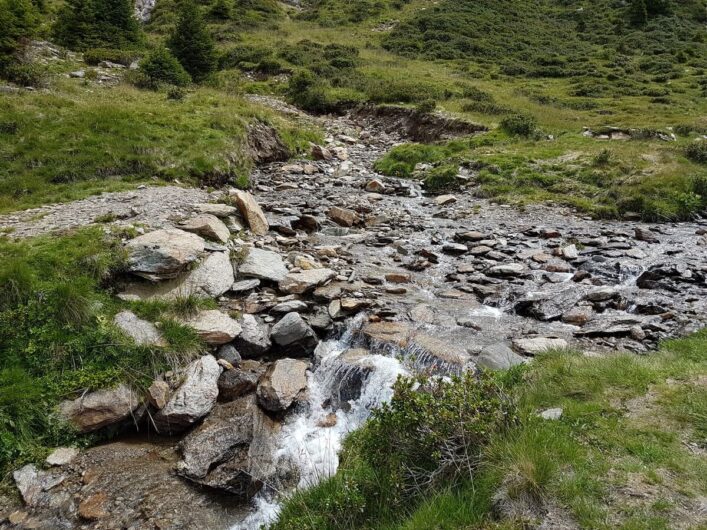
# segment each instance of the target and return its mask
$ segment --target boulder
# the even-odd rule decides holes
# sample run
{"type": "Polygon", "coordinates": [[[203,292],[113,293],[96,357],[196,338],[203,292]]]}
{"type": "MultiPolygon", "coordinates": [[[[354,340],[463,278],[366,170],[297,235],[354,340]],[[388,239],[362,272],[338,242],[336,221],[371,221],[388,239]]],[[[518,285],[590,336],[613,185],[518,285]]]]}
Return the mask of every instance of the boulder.
{"type": "Polygon", "coordinates": [[[25,504],[29,506],[35,506],[43,503],[46,499],[45,492],[60,484],[65,480],[64,475],[57,475],[47,471],[39,470],[34,464],[28,464],[23,467],[13,472],[13,478],[25,504]]]}
{"type": "Polygon", "coordinates": [[[91,432],[107,426],[116,424],[125,420],[136,410],[140,402],[137,395],[126,385],[120,385],[111,389],[104,389],[89,393],[73,401],[65,401],[59,406],[60,415],[82,433],[91,432]]]}
{"type": "Polygon", "coordinates": [[[130,272],[151,280],[161,280],[176,277],[181,273],[192,263],[198,260],[205,247],[204,239],[195,234],[176,229],[163,229],[139,236],[133,239],[126,244],[128,255],[127,265],[130,272]]]}
{"type": "Polygon", "coordinates": [[[477,359],[475,359],[477,364],[482,367],[493,370],[505,370],[517,365],[525,363],[526,359],[516,353],[508,346],[504,343],[498,343],[483,347],[477,359]]]}
{"type": "Polygon", "coordinates": [[[499,276],[503,277],[510,276],[510,277],[519,276],[523,275],[526,271],[525,265],[518,263],[508,263],[494,266],[488,269],[485,273],[491,276],[499,276]]]}
{"type": "Polygon", "coordinates": [[[240,321],[241,332],[234,341],[234,345],[243,358],[256,358],[264,355],[271,349],[270,331],[269,326],[261,321],[255,316],[245,313],[240,321]]]}
{"type": "Polygon", "coordinates": [[[184,375],[184,381],[181,385],[173,394],[165,406],[153,416],[154,425],[159,432],[164,433],[179,432],[185,430],[210,412],[216,402],[218,395],[218,380],[223,370],[212,355],[206,355],[191,363],[187,368],[184,375]]]}
{"type": "Polygon", "coordinates": [[[292,359],[280,359],[271,365],[261,379],[256,392],[259,405],[265,409],[274,412],[284,411],[291,406],[296,399],[306,390],[307,384],[306,370],[308,365],[303,361],[292,359]]]}
{"type": "Polygon", "coordinates": [[[270,251],[257,248],[252,248],[239,266],[238,271],[239,275],[274,282],[279,282],[287,276],[288,271],[282,258],[277,252],[270,251]]]}
{"type": "Polygon", "coordinates": [[[138,345],[159,346],[166,346],[167,344],[159,330],[150,322],[140,319],[133,313],[127,310],[125,310],[115,315],[114,320],[115,325],[138,345]]]}
{"type": "Polygon", "coordinates": [[[549,321],[559,319],[564,314],[573,308],[585,295],[586,290],[574,284],[572,287],[545,291],[533,291],[528,293],[516,301],[514,308],[517,314],[534,318],[544,321],[549,321]]]}
{"type": "Polygon", "coordinates": [[[370,351],[364,349],[350,349],[339,356],[335,361],[337,366],[334,374],[332,400],[332,407],[335,409],[350,401],[359,399],[364,385],[367,380],[375,370],[375,365],[371,359],[370,351]]]}
{"type": "Polygon", "coordinates": [[[247,222],[252,232],[257,235],[261,236],[266,235],[269,230],[269,224],[261,208],[250,193],[240,190],[232,190],[228,193],[235,199],[236,204],[240,211],[243,217],[247,222]]]}
{"type": "Polygon", "coordinates": [[[336,277],[336,272],[330,269],[322,268],[324,269],[315,269],[294,273],[287,274],[279,283],[279,287],[280,291],[290,294],[303,294],[308,292],[336,277]]]}
{"type": "Polygon", "coordinates": [[[273,326],[270,335],[272,342],[277,346],[277,350],[281,353],[286,353],[292,355],[310,355],[316,347],[318,342],[316,334],[297,312],[292,312],[287,314],[278,322],[273,326]]]}
{"type": "Polygon", "coordinates": [[[226,244],[230,238],[230,232],[226,225],[219,218],[214,215],[203,213],[180,223],[180,228],[186,231],[197,234],[207,239],[226,244]]]}
{"type": "Polygon", "coordinates": [[[142,283],[130,285],[119,297],[125,300],[172,300],[188,296],[207,298],[218,297],[233,288],[234,276],[233,268],[228,252],[213,252],[201,261],[196,268],[177,278],[155,284],[148,284],[142,283]]]}
{"type": "Polygon", "coordinates": [[[177,473],[191,481],[209,488],[226,492],[243,501],[250,499],[262,488],[265,481],[276,487],[280,487],[281,483],[275,482],[273,476],[280,465],[276,466],[277,439],[280,425],[268,417],[256,404],[255,395],[250,395],[232,402],[217,405],[210,416],[196,429],[189,434],[180,444],[182,459],[177,465],[177,473]]]}
{"type": "Polygon", "coordinates": [[[257,387],[258,381],[264,373],[266,369],[262,363],[251,360],[245,360],[240,363],[238,367],[231,370],[227,370],[222,373],[218,381],[219,394],[218,399],[223,402],[232,401],[255,391],[257,387]]]}
{"type": "Polygon", "coordinates": [[[517,339],[513,340],[513,347],[518,351],[523,354],[532,356],[553,349],[566,349],[568,345],[567,341],[561,338],[537,337],[533,338],[517,339]]]}
{"type": "Polygon", "coordinates": [[[352,210],[334,206],[329,211],[329,217],[336,223],[341,226],[347,227],[351,227],[357,222],[358,218],[358,214],[352,210]]]}
{"type": "Polygon", "coordinates": [[[195,315],[183,320],[184,325],[188,326],[195,330],[201,339],[209,345],[218,345],[225,344],[234,340],[241,332],[241,327],[237,322],[227,315],[218,310],[202,310],[195,315]]]}

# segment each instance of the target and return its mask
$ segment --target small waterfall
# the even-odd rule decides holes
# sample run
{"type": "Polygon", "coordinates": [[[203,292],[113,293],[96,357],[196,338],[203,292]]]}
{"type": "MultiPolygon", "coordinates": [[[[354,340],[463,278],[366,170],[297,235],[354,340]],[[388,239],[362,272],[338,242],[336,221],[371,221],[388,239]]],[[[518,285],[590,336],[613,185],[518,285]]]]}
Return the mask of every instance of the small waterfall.
{"type": "MultiPolygon", "coordinates": [[[[349,323],[347,330],[340,339],[321,342],[314,356],[319,359],[318,365],[309,377],[309,393],[308,406],[288,419],[280,432],[276,460],[294,467],[299,475],[298,488],[308,488],[335,474],[339,463],[338,457],[344,439],[348,433],[360,427],[370,415],[371,411],[392,398],[392,386],[399,376],[407,373],[399,361],[393,357],[371,354],[359,357],[352,363],[342,360],[343,354],[349,350],[355,333],[364,322],[365,315],[360,315],[349,323]],[[360,393],[356,399],[349,400],[336,410],[332,404],[340,402],[341,388],[352,375],[356,375],[361,383],[360,393]]],[[[233,526],[231,530],[252,530],[266,527],[276,519],[279,511],[278,493],[271,490],[262,492],[254,499],[254,511],[243,521],[233,526]]]]}

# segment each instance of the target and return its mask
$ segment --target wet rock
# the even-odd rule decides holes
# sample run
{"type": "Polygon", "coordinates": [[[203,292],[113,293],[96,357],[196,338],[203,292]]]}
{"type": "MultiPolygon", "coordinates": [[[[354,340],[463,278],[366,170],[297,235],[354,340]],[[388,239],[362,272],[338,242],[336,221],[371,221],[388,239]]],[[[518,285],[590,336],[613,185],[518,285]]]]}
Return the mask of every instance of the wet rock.
{"type": "Polygon", "coordinates": [[[218,345],[225,344],[234,340],[241,332],[241,327],[237,322],[224,313],[218,310],[203,310],[193,316],[183,320],[183,324],[194,329],[201,339],[209,345],[218,345]]]}
{"type": "Polygon", "coordinates": [[[64,401],[59,408],[61,416],[80,432],[84,433],[94,431],[107,426],[116,424],[128,419],[137,408],[139,404],[138,396],[126,385],[120,385],[116,388],[94,391],[72,401],[64,401]]]}
{"type": "Polygon", "coordinates": [[[328,214],[331,219],[336,223],[341,226],[348,227],[352,227],[358,220],[358,215],[355,211],[347,209],[334,206],[330,209],[328,214]]]}
{"type": "Polygon", "coordinates": [[[238,271],[239,275],[274,282],[280,282],[287,276],[288,271],[282,258],[278,253],[257,248],[252,248],[239,266],[238,271]]]}
{"type": "Polygon", "coordinates": [[[484,347],[479,355],[475,360],[476,364],[484,368],[495,370],[505,370],[517,365],[525,363],[526,359],[517,354],[508,346],[504,343],[497,343],[484,347]]]}
{"type": "Polygon", "coordinates": [[[376,193],[384,193],[386,190],[386,186],[381,181],[377,179],[373,179],[367,183],[365,188],[367,192],[376,193]]]}
{"type": "Polygon", "coordinates": [[[307,311],[309,306],[306,302],[299,300],[289,300],[278,304],[271,309],[271,313],[283,313],[296,312],[301,313],[307,311]]]}
{"type": "MultiPolygon", "coordinates": [[[[217,360],[222,360],[227,362],[233,366],[237,365],[242,359],[240,352],[237,350],[233,344],[223,344],[218,350],[216,356],[217,360]]],[[[241,321],[241,325],[243,324],[241,321]]]]}
{"type": "Polygon", "coordinates": [[[562,321],[566,323],[571,324],[578,326],[582,326],[588,322],[593,316],[593,310],[589,307],[575,307],[562,314],[562,321]]]}
{"type": "Polygon", "coordinates": [[[219,394],[218,399],[223,402],[232,401],[248,394],[255,392],[260,377],[264,374],[266,367],[262,364],[256,361],[250,360],[246,360],[240,363],[238,367],[232,370],[227,370],[222,373],[218,381],[219,394]]]}
{"type": "Polygon", "coordinates": [[[272,364],[260,381],[257,390],[258,404],[265,409],[274,412],[284,411],[291,406],[294,401],[300,397],[307,387],[307,380],[306,376],[307,364],[301,361],[293,359],[281,359],[272,364]]]}
{"type": "Polygon", "coordinates": [[[261,357],[269,351],[272,345],[270,338],[270,330],[269,326],[253,315],[245,314],[240,321],[241,332],[236,338],[233,343],[243,358],[256,358],[261,357]]]}
{"type": "Polygon", "coordinates": [[[332,407],[335,409],[350,401],[359,399],[363,386],[366,381],[375,370],[375,365],[371,359],[368,350],[364,349],[351,349],[341,354],[336,360],[337,368],[334,374],[332,403],[332,407]]]}
{"type": "Polygon", "coordinates": [[[469,250],[467,246],[459,243],[447,243],[443,245],[442,249],[445,254],[456,255],[461,255],[467,253],[469,250]]]}
{"type": "Polygon", "coordinates": [[[435,198],[435,204],[439,206],[443,206],[452,204],[457,202],[457,198],[453,195],[442,195],[435,198]]]}
{"type": "Polygon", "coordinates": [[[152,419],[158,431],[162,433],[170,433],[183,431],[195,423],[211,411],[218,397],[218,380],[222,369],[214,357],[207,355],[191,363],[185,371],[184,381],[171,397],[165,407],[157,412],[152,419]]]}
{"type": "Polygon", "coordinates": [[[658,242],[658,239],[652,231],[637,226],[634,230],[634,236],[636,240],[646,242],[658,242]]]}
{"type": "Polygon", "coordinates": [[[40,503],[43,497],[43,493],[60,484],[63,480],[63,476],[56,476],[44,471],[39,470],[34,464],[29,464],[13,472],[13,478],[25,504],[29,506],[34,506],[40,503]]]}
{"type": "Polygon", "coordinates": [[[166,342],[157,328],[150,322],[140,319],[133,313],[127,310],[123,310],[114,317],[114,324],[137,344],[140,345],[166,346],[166,342]]]}
{"type": "Polygon", "coordinates": [[[516,350],[523,354],[532,356],[549,350],[558,349],[564,349],[568,347],[568,344],[566,340],[560,338],[542,337],[518,339],[513,340],[513,346],[516,350]]]}
{"type": "Polygon", "coordinates": [[[323,161],[329,161],[334,158],[333,154],[326,148],[318,145],[314,145],[311,150],[311,154],[313,159],[323,161]]]}
{"type": "Polygon", "coordinates": [[[67,465],[73,461],[79,454],[79,449],[68,447],[59,447],[61,448],[54,449],[47,457],[45,461],[47,465],[52,466],[59,466],[59,467],[67,465]]]}
{"type": "Polygon", "coordinates": [[[609,286],[605,286],[590,290],[586,295],[586,299],[593,302],[601,302],[610,300],[617,297],[619,294],[616,288],[609,286]]]}
{"type": "Polygon", "coordinates": [[[90,495],[80,502],[78,509],[78,513],[81,519],[88,521],[94,521],[108,517],[108,497],[106,493],[101,491],[90,495]]]}
{"type": "Polygon", "coordinates": [[[632,330],[636,326],[643,327],[648,325],[656,319],[656,317],[645,317],[638,315],[632,315],[621,312],[611,312],[607,311],[597,316],[585,325],[581,330],[575,331],[575,336],[595,337],[606,336],[623,336],[630,335],[632,330]]]}
{"type": "Polygon", "coordinates": [[[243,217],[247,222],[252,232],[257,235],[262,236],[267,234],[269,230],[269,225],[267,219],[258,203],[250,193],[240,190],[229,190],[229,194],[234,198],[235,202],[243,217]]]}
{"type": "Polygon", "coordinates": [[[226,225],[216,216],[209,214],[201,214],[180,223],[180,228],[188,232],[194,233],[204,238],[222,243],[226,243],[230,238],[230,232],[226,225]]]}
{"type": "Polygon", "coordinates": [[[559,319],[564,314],[573,308],[584,296],[585,290],[575,286],[561,290],[541,291],[532,291],[515,302],[515,310],[519,315],[528,316],[539,320],[548,321],[559,319]]]}
{"type": "Polygon", "coordinates": [[[314,269],[297,273],[291,273],[286,276],[279,283],[279,287],[280,291],[290,294],[303,294],[308,292],[334,278],[336,274],[332,269],[314,269]]]}
{"type": "Polygon", "coordinates": [[[316,335],[312,329],[302,318],[298,313],[293,312],[286,315],[272,327],[270,334],[270,338],[274,344],[278,346],[280,351],[292,355],[310,355],[316,347],[318,341],[316,335]]]}
{"type": "Polygon", "coordinates": [[[152,280],[160,280],[173,278],[180,274],[192,263],[198,260],[205,248],[204,239],[194,234],[176,229],[167,229],[156,231],[134,238],[125,245],[128,253],[128,270],[137,275],[152,280]]]}

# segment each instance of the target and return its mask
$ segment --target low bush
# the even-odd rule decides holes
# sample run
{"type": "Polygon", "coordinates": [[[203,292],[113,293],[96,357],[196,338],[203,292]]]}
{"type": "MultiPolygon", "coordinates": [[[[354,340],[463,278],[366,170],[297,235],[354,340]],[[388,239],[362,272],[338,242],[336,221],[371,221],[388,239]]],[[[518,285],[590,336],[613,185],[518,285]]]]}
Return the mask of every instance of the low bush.
{"type": "Polygon", "coordinates": [[[145,76],[148,86],[155,88],[162,84],[166,84],[181,87],[188,85],[191,80],[190,76],[175,57],[166,48],[157,48],[140,63],[140,72],[145,76]]]}
{"type": "Polygon", "coordinates": [[[707,141],[703,140],[699,140],[692,143],[685,149],[685,155],[691,160],[698,163],[703,164],[707,164],[707,141]]]}
{"type": "Polygon", "coordinates": [[[134,51],[109,48],[90,48],[83,52],[84,61],[88,64],[94,66],[103,61],[107,61],[128,66],[139,57],[138,53],[134,51]]]}
{"type": "Polygon", "coordinates": [[[505,132],[511,135],[527,137],[531,135],[535,132],[537,125],[537,121],[531,116],[519,114],[515,114],[502,119],[500,123],[500,128],[505,132]]]}
{"type": "Polygon", "coordinates": [[[303,528],[316,528],[322,530],[367,527],[374,528],[391,516],[409,513],[420,501],[444,487],[448,488],[474,478],[480,455],[490,438],[515,422],[515,409],[499,380],[487,374],[476,375],[469,373],[449,381],[440,378],[401,379],[395,384],[393,401],[374,412],[364,428],[351,434],[345,443],[340,470],[335,477],[304,493],[297,494],[286,502],[278,523],[273,526],[275,530],[299,530],[303,528]]]}

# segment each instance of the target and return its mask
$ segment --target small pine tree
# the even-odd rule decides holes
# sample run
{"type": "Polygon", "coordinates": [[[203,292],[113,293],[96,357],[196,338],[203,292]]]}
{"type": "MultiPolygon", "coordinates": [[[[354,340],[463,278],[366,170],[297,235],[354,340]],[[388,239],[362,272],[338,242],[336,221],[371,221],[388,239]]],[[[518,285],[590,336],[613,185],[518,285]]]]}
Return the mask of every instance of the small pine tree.
{"type": "Polygon", "coordinates": [[[633,25],[640,26],[646,23],[648,18],[648,14],[646,5],[645,0],[631,0],[629,7],[629,16],[630,20],[633,25]]]}
{"type": "Polygon", "coordinates": [[[178,86],[185,86],[191,81],[190,77],[176,58],[166,48],[159,48],[154,51],[140,63],[140,70],[146,77],[151,86],[155,87],[162,83],[178,86]]]}
{"type": "Polygon", "coordinates": [[[137,44],[141,41],[141,33],[138,23],[133,14],[133,5],[131,0],[66,0],[64,7],[60,10],[54,28],[54,34],[57,41],[61,44],[70,48],[82,50],[92,47],[111,47],[120,48],[137,44]]]}
{"type": "Polygon", "coordinates": [[[196,82],[201,81],[216,69],[217,63],[217,57],[213,40],[209,33],[200,10],[193,0],[184,0],[180,5],[178,21],[169,40],[168,45],[173,54],[196,82]]]}
{"type": "Polygon", "coordinates": [[[37,26],[37,13],[32,3],[28,0],[0,0],[0,46],[0,75],[8,76],[11,69],[18,64],[19,60],[18,56],[24,43],[32,36],[37,26]]]}

